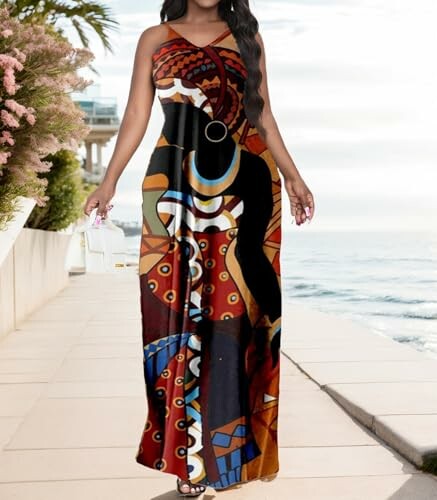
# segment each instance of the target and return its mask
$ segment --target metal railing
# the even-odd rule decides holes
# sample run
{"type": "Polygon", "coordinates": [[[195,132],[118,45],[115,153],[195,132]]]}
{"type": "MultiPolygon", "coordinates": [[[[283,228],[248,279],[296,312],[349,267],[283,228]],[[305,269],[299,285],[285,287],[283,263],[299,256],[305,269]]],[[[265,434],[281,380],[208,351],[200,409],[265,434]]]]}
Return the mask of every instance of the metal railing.
{"type": "Polygon", "coordinates": [[[115,97],[94,97],[92,98],[82,98],[74,100],[82,110],[86,112],[85,123],[92,125],[119,125],[119,118],[117,112],[117,101],[115,97]]]}

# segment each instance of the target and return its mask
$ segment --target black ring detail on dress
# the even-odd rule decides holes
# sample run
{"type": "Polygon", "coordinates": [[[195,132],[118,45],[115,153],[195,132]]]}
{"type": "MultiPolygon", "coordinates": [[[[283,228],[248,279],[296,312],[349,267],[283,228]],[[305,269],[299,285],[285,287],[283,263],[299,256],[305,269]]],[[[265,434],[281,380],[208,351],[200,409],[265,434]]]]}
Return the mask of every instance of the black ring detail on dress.
{"type": "Polygon", "coordinates": [[[226,135],[227,137],[228,129],[225,123],[220,120],[212,120],[206,125],[204,130],[206,138],[212,142],[220,142],[225,139],[226,135]],[[218,139],[214,139],[208,136],[207,131],[209,126],[214,123],[218,123],[224,126],[225,131],[224,136],[218,139]]]}

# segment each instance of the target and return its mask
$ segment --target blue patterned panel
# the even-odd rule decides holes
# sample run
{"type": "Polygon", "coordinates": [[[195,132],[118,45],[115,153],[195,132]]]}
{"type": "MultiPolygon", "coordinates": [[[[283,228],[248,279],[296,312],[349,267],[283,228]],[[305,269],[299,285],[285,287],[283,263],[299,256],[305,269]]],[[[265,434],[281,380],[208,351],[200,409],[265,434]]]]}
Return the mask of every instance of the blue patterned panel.
{"type": "MultiPolygon", "coordinates": [[[[234,450],[227,455],[215,458],[220,476],[220,480],[209,484],[214,488],[223,488],[236,482],[241,481],[241,471],[242,465],[257,457],[261,453],[255,441],[251,441],[247,442],[240,448],[234,450]]],[[[226,446],[225,441],[226,437],[230,439],[230,436],[224,433],[216,432],[212,440],[213,444],[220,446],[226,446]],[[213,441],[218,440],[218,442],[213,441]]],[[[245,425],[238,425],[235,430],[241,432],[240,426],[245,430],[245,425]]]]}
{"type": "Polygon", "coordinates": [[[213,437],[212,440],[212,444],[216,446],[224,447],[228,448],[230,444],[232,439],[230,435],[224,433],[218,432],[216,432],[213,437]]]}
{"type": "Polygon", "coordinates": [[[245,458],[246,458],[245,463],[246,463],[253,459],[258,455],[260,451],[258,447],[255,442],[254,440],[247,442],[244,447],[243,446],[244,450],[245,458]]]}
{"type": "Polygon", "coordinates": [[[150,384],[154,384],[164,369],[168,366],[169,360],[177,354],[187,343],[189,338],[192,333],[188,332],[180,334],[175,334],[158,340],[148,344],[144,348],[144,371],[146,379],[150,384]]]}
{"type": "Polygon", "coordinates": [[[236,468],[241,466],[242,464],[242,455],[241,450],[240,448],[235,450],[230,454],[231,464],[232,469],[236,469],[236,468]]]}
{"type": "Polygon", "coordinates": [[[184,202],[188,204],[189,206],[193,207],[193,200],[191,195],[187,193],[181,192],[182,191],[167,190],[164,194],[164,196],[169,198],[173,197],[173,198],[184,202]]]}
{"type": "Polygon", "coordinates": [[[227,472],[226,456],[222,456],[217,458],[216,461],[220,474],[223,474],[227,472]]]}
{"type": "Polygon", "coordinates": [[[238,424],[235,429],[233,433],[233,436],[238,437],[244,437],[246,434],[246,426],[242,424],[238,424]]]}
{"type": "Polygon", "coordinates": [[[187,342],[189,337],[193,333],[189,332],[181,333],[175,334],[165,337],[159,339],[144,346],[144,356],[148,357],[154,354],[160,350],[169,347],[173,346],[173,348],[180,347],[184,346],[187,342]]]}
{"type": "Polygon", "coordinates": [[[187,403],[191,403],[191,402],[199,397],[199,386],[196,386],[191,392],[185,396],[185,402],[187,403]]]}

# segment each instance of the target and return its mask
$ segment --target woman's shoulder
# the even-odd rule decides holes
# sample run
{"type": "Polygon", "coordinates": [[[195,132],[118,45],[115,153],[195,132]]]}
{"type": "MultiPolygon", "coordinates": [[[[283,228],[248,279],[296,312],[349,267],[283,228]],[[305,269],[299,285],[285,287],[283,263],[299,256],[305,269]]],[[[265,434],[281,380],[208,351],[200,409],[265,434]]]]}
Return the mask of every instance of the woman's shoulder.
{"type": "Polygon", "coordinates": [[[149,41],[159,40],[161,38],[167,34],[168,30],[167,23],[163,22],[158,24],[150,26],[144,29],[141,34],[140,38],[143,38],[149,41]]]}
{"type": "Polygon", "coordinates": [[[160,24],[150,26],[144,29],[140,34],[138,44],[143,47],[145,51],[149,52],[153,52],[155,48],[159,46],[163,42],[164,42],[167,36],[168,30],[166,23],[158,23],[160,24]]]}

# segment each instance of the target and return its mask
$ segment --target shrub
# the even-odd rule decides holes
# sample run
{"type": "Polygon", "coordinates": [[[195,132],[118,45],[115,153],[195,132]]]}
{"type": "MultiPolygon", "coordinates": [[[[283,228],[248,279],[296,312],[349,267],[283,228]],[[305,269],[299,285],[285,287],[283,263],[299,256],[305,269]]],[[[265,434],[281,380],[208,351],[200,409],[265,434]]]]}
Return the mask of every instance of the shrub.
{"type": "Polygon", "coordinates": [[[48,156],[43,160],[48,161],[52,164],[50,171],[40,174],[43,178],[47,179],[47,185],[46,194],[49,198],[43,207],[35,206],[24,226],[28,227],[54,231],[64,229],[78,218],[83,215],[82,208],[84,202],[89,193],[87,188],[82,181],[80,162],[75,153],[69,150],[61,150],[48,156]]]}
{"type": "Polygon", "coordinates": [[[77,70],[86,65],[95,56],[86,48],[76,49],[60,34],[53,27],[37,24],[23,23],[9,16],[7,8],[0,8],[0,210],[0,229],[4,228],[6,222],[10,220],[15,209],[14,197],[18,194],[35,198],[38,207],[44,207],[49,198],[47,194],[48,176],[39,174],[49,173],[52,165],[51,155],[62,149],[74,151],[89,131],[89,127],[84,123],[84,112],[72,100],[69,93],[83,89],[91,83],[78,75],[77,70]]]}

